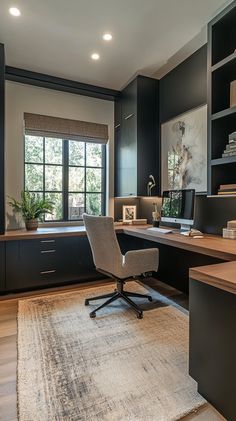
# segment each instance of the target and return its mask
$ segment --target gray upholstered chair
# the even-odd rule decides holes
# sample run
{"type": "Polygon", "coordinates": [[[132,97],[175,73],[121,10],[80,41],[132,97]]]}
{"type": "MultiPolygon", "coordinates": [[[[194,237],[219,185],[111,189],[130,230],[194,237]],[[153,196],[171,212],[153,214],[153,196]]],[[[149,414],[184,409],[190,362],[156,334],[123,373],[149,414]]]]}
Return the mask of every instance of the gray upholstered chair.
{"type": "Polygon", "coordinates": [[[132,292],[124,291],[125,280],[132,278],[137,278],[144,274],[157,271],[159,259],[159,251],[155,248],[129,251],[123,256],[120,250],[115,231],[113,217],[93,216],[84,214],[83,218],[87,234],[92,251],[94,263],[98,271],[112,278],[116,281],[116,288],[114,292],[100,296],[85,299],[85,305],[88,305],[90,301],[102,299],[109,299],[89,314],[91,318],[96,317],[96,312],[116,300],[121,298],[135,310],[138,318],[142,318],[143,314],[142,309],[135,303],[131,299],[131,297],[140,298],[147,298],[150,302],[153,298],[149,295],[144,295],[132,292]]]}

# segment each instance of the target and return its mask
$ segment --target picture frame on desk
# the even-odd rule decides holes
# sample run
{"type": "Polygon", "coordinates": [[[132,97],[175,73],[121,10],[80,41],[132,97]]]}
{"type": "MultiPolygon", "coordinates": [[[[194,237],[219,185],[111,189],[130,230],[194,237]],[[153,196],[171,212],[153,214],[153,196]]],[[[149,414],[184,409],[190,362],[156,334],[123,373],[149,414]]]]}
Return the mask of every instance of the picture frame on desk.
{"type": "Polygon", "coordinates": [[[137,210],[137,206],[135,205],[123,205],[123,222],[132,222],[132,220],[136,219],[137,210]]]}

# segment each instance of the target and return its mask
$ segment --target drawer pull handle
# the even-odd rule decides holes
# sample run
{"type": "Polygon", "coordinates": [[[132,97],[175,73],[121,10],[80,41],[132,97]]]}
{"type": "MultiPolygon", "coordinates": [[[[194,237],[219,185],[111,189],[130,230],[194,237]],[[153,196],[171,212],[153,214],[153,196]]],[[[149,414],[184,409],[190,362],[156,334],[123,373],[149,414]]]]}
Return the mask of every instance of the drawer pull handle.
{"type": "Polygon", "coordinates": [[[49,274],[54,273],[57,271],[55,270],[49,270],[47,271],[41,271],[40,274],[49,274]]]}
{"type": "Polygon", "coordinates": [[[53,239],[49,240],[41,240],[41,243],[53,243],[56,241],[53,239]]]}
{"type": "Polygon", "coordinates": [[[135,113],[133,113],[129,114],[129,115],[125,117],[125,120],[127,120],[131,118],[134,114],[135,113]]]}
{"type": "Polygon", "coordinates": [[[45,250],[41,251],[41,254],[48,253],[54,253],[55,251],[55,249],[51,249],[53,250],[45,250]]]}
{"type": "Polygon", "coordinates": [[[115,129],[119,128],[121,125],[122,124],[117,124],[116,126],[115,124],[115,129]]]}

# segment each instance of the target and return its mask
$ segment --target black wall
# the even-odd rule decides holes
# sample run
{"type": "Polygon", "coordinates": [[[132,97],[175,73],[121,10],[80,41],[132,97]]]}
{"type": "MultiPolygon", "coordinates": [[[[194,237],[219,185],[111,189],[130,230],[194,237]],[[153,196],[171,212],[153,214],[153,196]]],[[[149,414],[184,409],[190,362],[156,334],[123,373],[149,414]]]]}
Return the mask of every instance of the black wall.
{"type": "Polygon", "coordinates": [[[197,51],[160,80],[160,121],[162,123],[191,109],[207,102],[207,45],[205,45],[197,51]]]}
{"type": "MultiPolygon", "coordinates": [[[[160,124],[178,115],[207,102],[207,45],[206,44],[160,80],[160,124]]],[[[236,219],[236,198],[208,198],[205,196],[197,196],[196,200],[195,219],[195,227],[205,232],[215,234],[222,234],[222,228],[226,226],[228,220],[236,219]]]]}
{"type": "Polygon", "coordinates": [[[4,202],[5,204],[4,184],[4,124],[5,114],[4,110],[5,110],[4,106],[5,98],[5,64],[4,49],[4,45],[0,43],[0,234],[3,234],[5,230],[5,209],[4,202]]]}

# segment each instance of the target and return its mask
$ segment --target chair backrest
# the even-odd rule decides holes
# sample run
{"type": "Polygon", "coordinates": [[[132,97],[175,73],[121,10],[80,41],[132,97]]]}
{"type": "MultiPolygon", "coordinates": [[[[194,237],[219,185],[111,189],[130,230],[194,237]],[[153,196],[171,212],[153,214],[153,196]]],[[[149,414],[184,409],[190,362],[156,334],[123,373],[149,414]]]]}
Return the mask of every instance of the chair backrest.
{"type": "Polygon", "coordinates": [[[116,273],[118,268],[122,265],[122,256],[119,245],[114,228],[114,222],[112,217],[96,216],[88,215],[83,213],[83,218],[87,234],[90,244],[92,251],[94,263],[97,269],[103,270],[112,274],[116,273]]]}

